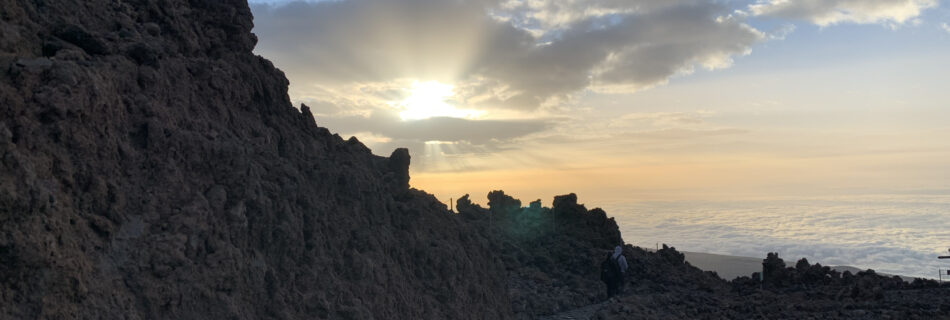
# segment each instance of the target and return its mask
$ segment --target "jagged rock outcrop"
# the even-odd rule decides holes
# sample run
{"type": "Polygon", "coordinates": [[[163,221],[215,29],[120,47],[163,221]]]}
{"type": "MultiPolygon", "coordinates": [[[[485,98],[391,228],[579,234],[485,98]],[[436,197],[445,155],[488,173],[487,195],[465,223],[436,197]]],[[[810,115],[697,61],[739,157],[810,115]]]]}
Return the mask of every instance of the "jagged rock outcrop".
{"type": "Polygon", "coordinates": [[[646,253],[636,248],[629,252],[636,270],[629,285],[633,294],[609,302],[596,312],[595,319],[625,319],[632,318],[655,319],[685,318],[694,319],[740,319],[755,318],[778,319],[805,319],[809,318],[828,319],[929,319],[945,317],[950,310],[950,297],[946,294],[950,287],[931,280],[918,279],[911,283],[904,282],[900,277],[889,277],[878,275],[872,270],[862,271],[853,275],[849,272],[839,273],[828,267],[810,264],[803,258],[792,268],[786,267],[784,261],[775,253],[769,253],[763,261],[765,271],[760,282],[758,272],[751,277],[740,277],[728,283],[709,272],[701,272],[682,260],[682,254],[665,246],[656,254],[646,253]]]}
{"type": "Polygon", "coordinates": [[[0,0],[0,318],[216,319],[305,318],[362,319],[508,318],[511,312],[507,298],[503,266],[471,228],[431,196],[408,188],[409,154],[403,148],[388,158],[374,156],[356,139],[345,140],[316,125],[308,108],[293,109],[287,95],[287,78],[268,61],[253,54],[252,17],[244,0],[88,0],[38,1],[0,0]]]}
{"type": "Polygon", "coordinates": [[[599,208],[589,210],[577,202],[577,195],[571,194],[554,197],[552,208],[541,208],[539,200],[523,208],[520,200],[515,199],[501,191],[493,191],[488,194],[488,210],[473,204],[467,194],[457,200],[458,213],[477,228],[482,235],[489,239],[489,244],[504,263],[507,274],[507,286],[513,311],[521,318],[530,318],[547,315],[599,302],[606,297],[603,284],[600,280],[599,265],[605,254],[623,243],[616,222],[599,208]]]}

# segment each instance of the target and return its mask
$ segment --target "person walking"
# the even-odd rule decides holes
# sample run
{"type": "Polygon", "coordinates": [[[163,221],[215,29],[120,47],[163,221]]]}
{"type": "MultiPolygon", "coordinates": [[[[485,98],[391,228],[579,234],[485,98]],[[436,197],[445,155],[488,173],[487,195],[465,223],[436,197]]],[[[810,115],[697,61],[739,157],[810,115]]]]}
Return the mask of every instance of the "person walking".
{"type": "Polygon", "coordinates": [[[612,253],[607,253],[606,257],[601,265],[601,280],[605,283],[607,290],[607,298],[609,299],[618,293],[618,286],[621,280],[621,273],[620,268],[612,253]]]}
{"type": "Polygon", "coordinates": [[[626,259],[622,252],[622,247],[619,245],[614,248],[613,255],[612,253],[611,257],[616,263],[618,267],[619,271],[619,276],[617,280],[617,293],[623,293],[626,273],[629,267],[626,259]]]}

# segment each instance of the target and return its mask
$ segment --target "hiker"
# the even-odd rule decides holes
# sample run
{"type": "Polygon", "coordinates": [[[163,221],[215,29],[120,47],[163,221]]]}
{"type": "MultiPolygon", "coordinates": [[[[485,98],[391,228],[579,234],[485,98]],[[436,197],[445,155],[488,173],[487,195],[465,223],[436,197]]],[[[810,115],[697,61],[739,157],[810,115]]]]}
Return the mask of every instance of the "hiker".
{"type": "Polygon", "coordinates": [[[618,287],[621,282],[622,277],[619,264],[617,262],[613,257],[613,253],[607,253],[605,260],[601,263],[601,279],[605,284],[607,288],[607,298],[609,299],[618,293],[618,287]]]}
{"type": "Polygon", "coordinates": [[[617,293],[623,293],[626,272],[628,269],[628,264],[625,257],[622,253],[622,247],[618,245],[614,249],[614,251],[612,255],[612,259],[616,262],[619,268],[620,273],[619,274],[617,289],[617,293]]]}

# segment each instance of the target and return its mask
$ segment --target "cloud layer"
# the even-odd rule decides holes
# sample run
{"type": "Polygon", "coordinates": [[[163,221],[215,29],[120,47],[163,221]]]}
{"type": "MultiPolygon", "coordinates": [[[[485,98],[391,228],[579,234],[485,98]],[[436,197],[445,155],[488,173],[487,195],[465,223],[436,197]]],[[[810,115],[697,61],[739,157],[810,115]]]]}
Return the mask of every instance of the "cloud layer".
{"type": "Polygon", "coordinates": [[[760,15],[808,21],[820,26],[827,26],[842,23],[856,23],[861,24],[878,23],[903,24],[919,16],[926,9],[938,6],[938,0],[800,0],[796,1],[784,0],[763,0],[749,7],[750,11],[755,15],[760,15]]]}
{"type": "Polygon", "coordinates": [[[489,144],[492,140],[509,140],[543,130],[550,124],[543,120],[474,120],[446,117],[435,117],[427,119],[408,121],[401,121],[396,114],[377,112],[368,117],[354,116],[334,119],[335,124],[345,127],[354,132],[369,132],[394,139],[426,141],[440,141],[444,142],[463,141],[479,145],[489,144]]]}
{"type": "Polygon", "coordinates": [[[880,197],[864,198],[808,199],[718,202],[712,201],[621,203],[605,206],[609,214],[616,215],[625,241],[649,248],[657,242],[669,244],[686,251],[707,252],[764,258],[766,252],[778,252],[787,261],[794,261],[804,256],[812,263],[818,262],[824,265],[849,265],[894,274],[935,278],[938,267],[947,267],[935,257],[946,252],[950,222],[940,219],[950,200],[944,196],[902,196],[884,199],[880,197]]]}
{"type": "Polygon", "coordinates": [[[412,78],[452,83],[461,89],[457,100],[466,107],[535,110],[546,102],[589,88],[634,90],[662,83],[675,74],[687,72],[698,66],[713,69],[728,66],[733,56],[747,53],[751,45],[763,39],[765,35],[729,15],[730,8],[704,1],[622,1],[522,2],[409,0],[349,0],[313,3],[293,2],[282,5],[254,4],[256,32],[260,36],[259,52],[277,61],[283,69],[292,70],[293,81],[331,85],[347,82],[376,82],[412,78]]]}
{"type": "MultiPolygon", "coordinates": [[[[796,29],[786,18],[826,25],[838,23],[907,23],[935,3],[931,1],[759,1],[750,6],[745,2],[682,0],[660,1],[636,0],[534,0],[530,1],[498,0],[449,1],[435,0],[345,0],[341,1],[285,1],[274,4],[252,4],[259,43],[257,52],[272,60],[290,77],[292,99],[312,106],[319,124],[344,135],[355,135],[381,155],[397,146],[410,147],[415,159],[432,159],[427,162],[414,162],[414,171],[453,170],[438,163],[448,157],[467,164],[455,169],[495,166],[506,167],[532,157],[551,157],[543,163],[550,166],[575,158],[549,156],[558,152],[573,154],[572,148],[595,151],[599,157],[627,163],[634,156],[698,153],[734,155],[753,147],[775,149],[775,139],[763,137],[761,129],[742,121],[728,121],[736,113],[717,116],[694,110],[731,108],[745,101],[708,94],[699,100],[689,93],[638,98],[666,89],[629,93],[664,84],[673,77],[702,69],[724,68],[762,41],[779,41],[796,29]],[[440,103],[477,115],[465,119],[441,117],[466,113],[445,112],[410,122],[398,117],[415,82],[452,84],[452,94],[440,103]],[[773,31],[767,35],[749,24],[773,31]]],[[[754,83],[743,88],[778,92],[778,87],[754,83]]],[[[709,81],[704,74],[697,81],[709,81]]]]}

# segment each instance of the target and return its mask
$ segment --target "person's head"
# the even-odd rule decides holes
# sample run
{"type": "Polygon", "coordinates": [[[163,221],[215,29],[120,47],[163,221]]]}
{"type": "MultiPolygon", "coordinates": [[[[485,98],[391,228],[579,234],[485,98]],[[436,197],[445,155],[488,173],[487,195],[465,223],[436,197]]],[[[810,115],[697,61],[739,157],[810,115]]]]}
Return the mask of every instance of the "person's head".
{"type": "Polygon", "coordinates": [[[622,247],[619,245],[614,248],[613,255],[618,255],[622,253],[622,247]]]}

